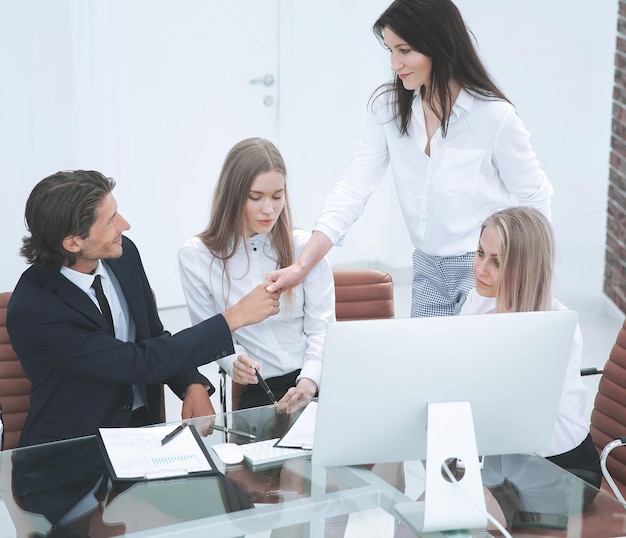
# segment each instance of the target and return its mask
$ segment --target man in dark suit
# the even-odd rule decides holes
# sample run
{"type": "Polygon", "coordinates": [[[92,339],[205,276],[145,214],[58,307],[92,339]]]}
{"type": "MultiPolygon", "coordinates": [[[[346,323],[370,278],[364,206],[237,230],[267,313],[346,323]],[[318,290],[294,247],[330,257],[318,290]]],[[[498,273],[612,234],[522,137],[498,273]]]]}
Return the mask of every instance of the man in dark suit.
{"type": "Polygon", "coordinates": [[[7,327],[12,344],[32,385],[30,410],[20,438],[20,447],[93,434],[101,427],[137,426],[160,422],[161,396],[160,383],[165,381],[183,401],[182,419],[215,414],[207,390],[214,390],[207,379],[196,370],[198,366],[234,352],[231,333],[242,326],[258,322],[278,312],[279,295],[267,293],[262,284],[230,309],[197,325],[173,335],[165,331],[159,318],[154,298],[135,245],[122,234],[131,227],[118,211],[112,192],[115,182],[99,173],[91,171],[57,172],[39,182],[28,197],[25,214],[30,236],[24,238],[21,252],[32,265],[22,275],[12,295],[7,312],[7,327]]]}

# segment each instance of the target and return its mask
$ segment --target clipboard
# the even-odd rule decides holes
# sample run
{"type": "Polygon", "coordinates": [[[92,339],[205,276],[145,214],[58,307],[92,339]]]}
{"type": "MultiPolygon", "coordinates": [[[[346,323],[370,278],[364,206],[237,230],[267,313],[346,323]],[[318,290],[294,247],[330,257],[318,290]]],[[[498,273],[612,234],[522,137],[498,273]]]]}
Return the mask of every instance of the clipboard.
{"type": "Polygon", "coordinates": [[[313,447],[313,442],[317,409],[317,401],[310,401],[306,407],[287,431],[274,445],[275,447],[286,448],[294,448],[306,450],[311,450],[313,447]]]}
{"type": "Polygon", "coordinates": [[[220,474],[195,427],[190,424],[168,443],[162,445],[161,440],[176,427],[172,424],[130,428],[99,428],[96,436],[106,464],[112,479],[122,481],[144,481],[205,475],[220,474]]]}

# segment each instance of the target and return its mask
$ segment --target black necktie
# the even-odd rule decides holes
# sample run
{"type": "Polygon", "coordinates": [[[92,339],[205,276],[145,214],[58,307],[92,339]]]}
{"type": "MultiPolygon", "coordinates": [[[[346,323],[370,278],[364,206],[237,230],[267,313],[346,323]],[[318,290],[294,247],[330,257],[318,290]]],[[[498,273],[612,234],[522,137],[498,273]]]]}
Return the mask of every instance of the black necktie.
{"type": "Polygon", "coordinates": [[[113,334],[115,334],[112,315],[108,301],[103,291],[100,275],[96,275],[93,282],[91,287],[95,290],[96,297],[98,302],[100,306],[101,311],[105,319],[109,325],[111,329],[113,334]]]}

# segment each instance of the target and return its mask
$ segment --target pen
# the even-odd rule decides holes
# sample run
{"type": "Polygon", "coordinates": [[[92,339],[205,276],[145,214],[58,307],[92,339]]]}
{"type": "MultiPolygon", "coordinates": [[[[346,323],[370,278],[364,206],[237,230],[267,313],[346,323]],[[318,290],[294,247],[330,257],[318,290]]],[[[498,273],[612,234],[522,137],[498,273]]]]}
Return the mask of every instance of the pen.
{"type": "Polygon", "coordinates": [[[271,399],[272,403],[276,404],[278,403],[273,393],[263,378],[262,378],[257,369],[255,369],[255,373],[258,380],[270,399],[271,399]]]}
{"type": "Polygon", "coordinates": [[[256,436],[252,434],[238,430],[232,429],[230,429],[224,426],[213,424],[212,428],[216,430],[221,431],[227,434],[229,433],[243,437],[245,437],[251,439],[256,439],[256,436]]]}
{"type": "Polygon", "coordinates": [[[171,432],[164,437],[161,441],[161,445],[164,445],[170,441],[180,433],[184,430],[185,426],[186,428],[188,423],[184,422],[176,428],[171,432]]]}

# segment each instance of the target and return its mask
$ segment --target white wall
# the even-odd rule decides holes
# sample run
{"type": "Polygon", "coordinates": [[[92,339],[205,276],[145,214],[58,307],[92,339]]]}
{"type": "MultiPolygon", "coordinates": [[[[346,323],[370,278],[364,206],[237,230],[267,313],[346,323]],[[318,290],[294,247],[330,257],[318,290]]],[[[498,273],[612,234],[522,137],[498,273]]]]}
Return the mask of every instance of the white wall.
{"type": "Polygon", "coordinates": [[[36,181],[59,170],[83,168],[99,170],[117,180],[116,196],[120,211],[133,226],[129,234],[138,244],[161,307],[184,302],[176,273],[176,250],[184,240],[205,228],[212,189],[227,150],[244,136],[275,134],[277,121],[276,107],[265,107],[257,101],[259,88],[250,85],[247,80],[267,71],[275,72],[278,61],[274,44],[277,40],[278,0],[240,0],[236,3],[199,0],[132,0],[83,1],[79,0],[0,0],[0,62],[4,84],[0,86],[0,147],[6,208],[0,215],[1,250],[8,253],[0,271],[0,289],[11,289],[26,264],[16,255],[24,232],[22,208],[36,181]],[[237,27],[245,39],[235,33],[232,19],[242,21],[237,27]],[[274,36],[272,45],[260,40],[259,36],[274,36]]]}
{"type": "MultiPolygon", "coordinates": [[[[371,29],[373,23],[388,4],[387,0],[359,1],[357,10],[354,2],[328,2],[314,2],[283,2],[283,20],[281,38],[281,80],[280,143],[289,167],[289,182],[297,225],[307,229],[312,227],[326,195],[349,162],[362,128],[369,97],[373,90],[390,77],[388,54],[375,37],[371,29]]],[[[370,200],[364,216],[351,229],[344,247],[333,249],[329,256],[333,265],[375,265],[379,259],[391,266],[401,266],[410,263],[411,246],[403,222],[395,208],[397,201],[392,181],[386,181],[370,200]]]]}
{"type": "Polygon", "coordinates": [[[491,0],[485,1],[459,0],[457,4],[477,37],[480,51],[490,70],[515,105],[531,134],[531,141],[543,168],[554,186],[553,221],[558,249],[557,278],[562,285],[570,289],[583,288],[600,293],[602,289],[608,186],[613,74],[618,4],[616,0],[575,1],[561,0],[491,0]]]}
{"type": "MultiPolygon", "coordinates": [[[[152,284],[157,289],[161,307],[183,303],[174,262],[179,241],[202,226],[210,191],[208,182],[203,193],[180,193],[176,186],[133,184],[129,173],[152,165],[159,155],[138,136],[131,137],[114,118],[101,114],[86,97],[90,79],[78,75],[96,62],[100,74],[123,77],[108,61],[108,51],[93,47],[107,31],[110,3],[51,0],[0,0],[0,67],[4,75],[0,91],[0,154],[2,185],[0,290],[12,289],[25,265],[17,253],[23,233],[23,205],[34,183],[58,169],[86,167],[100,169],[118,180],[117,196],[122,208],[132,206],[131,218],[152,284]],[[185,205],[191,195],[195,206],[183,223],[154,208],[185,205]],[[149,191],[148,203],[136,203],[136,193],[145,188],[149,191]],[[59,66],[68,71],[58,77],[59,66]],[[87,18],[89,27],[79,24],[87,18]]],[[[550,0],[458,0],[459,6],[476,37],[482,57],[525,121],[536,153],[555,188],[553,219],[560,247],[568,256],[575,277],[589,265],[584,258],[602,259],[603,251],[608,170],[613,61],[617,7],[617,0],[550,0]]],[[[326,194],[349,160],[361,127],[369,93],[389,76],[386,54],[371,33],[371,25],[388,2],[380,0],[322,0],[315,2],[280,0],[279,113],[279,145],[285,155],[297,225],[310,228],[326,194]]],[[[351,229],[344,247],[332,249],[331,262],[340,265],[368,264],[403,269],[409,268],[411,249],[389,179],[372,199],[363,218],[351,229]]],[[[171,139],[167,149],[175,156],[183,155],[186,169],[194,175],[206,164],[187,148],[203,132],[181,126],[179,135],[171,139]]],[[[119,89],[125,81],[111,79],[111,87],[98,87],[98,101],[112,108],[134,106],[119,89]]],[[[198,70],[198,56],[183,48],[178,55],[182,69],[198,70]]],[[[178,103],[165,101],[154,115],[171,113],[178,103]]],[[[601,290],[601,269],[587,275],[595,288],[601,290]]],[[[228,54],[228,42],[222,50],[204,51],[205,57],[228,54]]],[[[179,2],[165,14],[170,18],[181,12],[179,2]]],[[[232,69],[237,69],[246,58],[233,58],[232,69]]],[[[169,43],[174,55],[178,41],[169,43]]],[[[125,44],[117,43],[121,55],[125,44]]]]}

